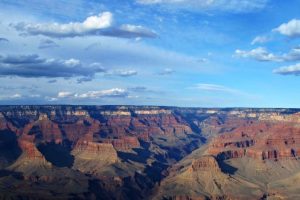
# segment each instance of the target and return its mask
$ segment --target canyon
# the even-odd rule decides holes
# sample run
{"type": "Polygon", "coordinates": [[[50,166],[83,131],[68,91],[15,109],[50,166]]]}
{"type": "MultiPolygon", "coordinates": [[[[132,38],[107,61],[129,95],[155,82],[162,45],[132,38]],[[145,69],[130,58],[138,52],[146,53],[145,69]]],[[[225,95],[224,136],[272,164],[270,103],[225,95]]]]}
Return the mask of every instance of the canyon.
{"type": "Polygon", "coordinates": [[[0,106],[0,199],[149,199],[191,200],[202,199],[214,199],[218,200],[229,199],[299,199],[300,179],[300,109],[226,108],[188,108],[153,106],[0,106]]]}

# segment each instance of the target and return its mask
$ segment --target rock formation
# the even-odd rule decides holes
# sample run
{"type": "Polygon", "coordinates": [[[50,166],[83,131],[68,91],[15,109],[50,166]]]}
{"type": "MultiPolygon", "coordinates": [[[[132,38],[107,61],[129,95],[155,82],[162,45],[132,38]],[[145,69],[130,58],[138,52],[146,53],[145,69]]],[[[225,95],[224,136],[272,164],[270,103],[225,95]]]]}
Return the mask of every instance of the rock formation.
{"type": "Polygon", "coordinates": [[[219,166],[217,162],[213,156],[204,156],[197,159],[193,160],[190,168],[190,171],[195,172],[220,172],[220,170],[219,166]]]}
{"type": "Polygon", "coordinates": [[[300,119],[300,109],[253,109],[247,108],[217,109],[144,106],[1,106],[0,114],[0,197],[12,199],[23,198],[50,199],[54,197],[62,199],[169,199],[187,200],[210,199],[256,199],[277,198],[298,199],[300,164],[300,119]]]}
{"type": "Polygon", "coordinates": [[[33,178],[39,174],[42,176],[44,170],[51,169],[52,167],[51,162],[50,164],[36,147],[34,143],[34,136],[24,135],[18,139],[19,147],[21,148],[22,152],[20,156],[12,165],[7,168],[10,170],[16,171],[18,172],[22,172],[25,179],[29,179],[33,178]]]}
{"type": "Polygon", "coordinates": [[[97,174],[98,172],[102,170],[103,167],[108,166],[117,162],[118,160],[117,153],[112,144],[108,143],[101,143],[91,142],[84,140],[82,141],[78,141],[71,153],[74,157],[75,158],[73,167],[78,170],[82,172],[93,174],[97,174]]]}
{"type": "Polygon", "coordinates": [[[137,137],[131,136],[126,136],[116,139],[110,139],[102,140],[106,143],[111,143],[116,150],[121,151],[126,151],[130,150],[134,148],[139,148],[140,146],[140,144],[137,137]]]}
{"type": "Polygon", "coordinates": [[[300,129],[296,123],[287,123],[283,122],[277,123],[271,122],[259,121],[251,124],[241,126],[230,132],[227,132],[216,137],[211,140],[210,146],[207,152],[210,154],[218,156],[223,156],[227,159],[234,158],[239,158],[245,156],[251,157],[257,159],[263,160],[268,159],[276,160],[281,159],[293,159],[299,156],[300,140],[300,129]]]}

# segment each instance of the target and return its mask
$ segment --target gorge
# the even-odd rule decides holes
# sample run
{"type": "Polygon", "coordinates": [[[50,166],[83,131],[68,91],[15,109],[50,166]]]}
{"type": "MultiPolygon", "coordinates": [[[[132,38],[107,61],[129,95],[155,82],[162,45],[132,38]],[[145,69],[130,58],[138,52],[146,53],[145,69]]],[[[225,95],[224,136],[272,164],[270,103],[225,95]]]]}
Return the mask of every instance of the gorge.
{"type": "Polygon", "coordinates": [[[300,167],[300,109],[226,108],[191,108],[144,106],[78,106],[0,106],[0,199],[7,199],[177,199],[182,200],[211,199],[299,199],[300,167]]]}

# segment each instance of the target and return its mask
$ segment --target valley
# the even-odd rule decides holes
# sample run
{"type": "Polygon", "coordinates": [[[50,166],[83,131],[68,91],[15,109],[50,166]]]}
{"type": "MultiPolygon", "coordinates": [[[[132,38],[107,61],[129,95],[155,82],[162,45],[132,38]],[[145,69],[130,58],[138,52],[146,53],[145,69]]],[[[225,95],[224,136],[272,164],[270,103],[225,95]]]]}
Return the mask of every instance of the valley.
{"type": "Polygon", "coordinates": [[[184,200],[213,199],[217,200],[230,199],[300,199],[298,194],[300,179],[300,109],[270,109],[236,108],[217,109],[211,108],[191,108],[144,106],[66,106],[0,106],[0,199],[7,199],[157,199],[184,200]]]}

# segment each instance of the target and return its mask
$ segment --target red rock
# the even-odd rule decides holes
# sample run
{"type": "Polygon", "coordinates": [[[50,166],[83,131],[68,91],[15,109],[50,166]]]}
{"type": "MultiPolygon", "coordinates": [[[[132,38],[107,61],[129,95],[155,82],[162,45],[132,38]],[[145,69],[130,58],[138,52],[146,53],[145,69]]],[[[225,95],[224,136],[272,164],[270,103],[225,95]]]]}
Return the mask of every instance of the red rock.
{"type": "Polygon", "coordinates": [[[216,137],[212,140],[210,144],[207,152],[213,155],[222,155],[229,159],[234,158],[238,158],[244,156],[262,160],[269,159],[274,160],[290,158],[294,158],[299,155],[300,143],[300,128],[295,123],[285,122],[279,122],[257,121],[251,123],[245,122],[232,131],[223,134],[216,137]]]}
{"type": "Polygon", "coordinates": [[[114,147],[116,149],[119,151],[125,151],[129,150],[133,148],[139,148],[140,146],[140,144],[137,137],[131,136],[127,136],[116,139],[107,139],[102,141],[106,143],[111,143],[114,147]]]}
{"type": "Polygon", "coordinates": [[[62,128],[65,132],[68,140],[75,142],[87,134],[93,135],[93,133],[99,132],[100,128],[100,124],[99,121],[89,118],[84,119],[90,124],[89,126],[85,125],[83,120],[80,120],[73,124],[64,124],[63,123],[62,128]]]}
{"type": "Polygon", "coordinates": [[[0,130],[9,130],[13,132],[17,135],[19,135],[19,130],[14,126],[13,125],[13,124],[7,121],[4,115],[0,112],[0,130]]]}
{"type": "Polygon", "coordinates": [[[218,171],[219,173],[220,169],[219,166],[216,160],[213,156],[203,156],[199,158],[192,161],[192,164],[190,170],[194,172],[201,171],[207,171],[211,172],[218,171]]]}
{"type": "Polygon", "coordinates": [[[188,133],[192,132],[189,126],[181,121],[177,121],[173,114],[167,114],[165,115],[138,115],[136,119],[129,116],[117,116],[119,117],[113,116],[108,118],[107,124],[109,129],[117,136],[125,133],[123,132],[128,132],[136,134],[136,135],[148,133],[149,135],[160,134],[172,134],[174,133],[179,134],[188,133]]]}
{"type": "Polygon", "coordinates": [[[53,141],[57,144],[62,143],[62,134],[57,124],[51,121],[47,118],[42,118],[44,119],[40,119],[37,124],[39,125],[43,135],[43,139],[47,142],[49,142],[53,141]]]}
{"type": "Polygon", "coordinates": [[[112,144],[91,142],[83,140],[84,141],[78,141],[71,153],[74,157],[74,161],[73,168],[82,172],[96,176],[100,173],[105,166],[108,166],[118,162],[118,158],[117,153],[112,144]]]}
{"type": "Polygon", "coordinates": [[[91,142],[84,140],[77,142],[77,143],[73,149],[72,154],[76,156],[78,156],[83,159],[89,159],[102,160],[109,161],[113,163],[117,161],[117,154],[115,150],[112,145],[113,144],[101,143],[91,142]]]}
{"type": "Polygon", "coordinates": [[[34,138],[34,136],[24,136],[18,140],[19,147],[20,147],[23,152],[24,157],[28,160],[40,160],[44,161],[45,160],[44,156],[40,153],[33,142],[34,138]]]}

